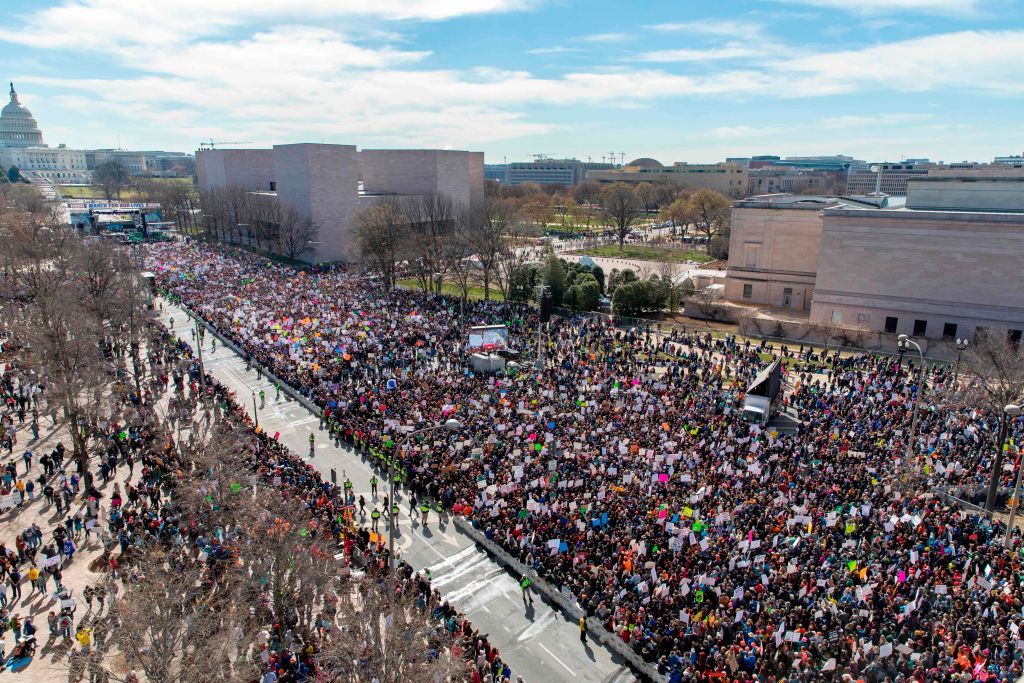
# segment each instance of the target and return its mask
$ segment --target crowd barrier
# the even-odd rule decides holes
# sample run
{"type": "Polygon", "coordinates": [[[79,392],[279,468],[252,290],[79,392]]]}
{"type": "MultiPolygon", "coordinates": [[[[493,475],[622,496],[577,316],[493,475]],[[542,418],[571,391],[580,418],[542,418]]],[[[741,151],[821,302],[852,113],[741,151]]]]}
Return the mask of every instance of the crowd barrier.
{"type": "MultiPolygon", "coordinates": [[[[534,588],[545,596],[568,616],[577,622],[584,612],[576,603],[517,560],[495,543],[487,538],[464,519],[454,516],[455,527],[470,538],[516,576],[528,576],[534,588]]],[[[646,662],[614,634],[608,632],[603,626],[588,619],[587,630],[600,642],[627,661],[633,669],[652,681],[664,680],[655,667],[646,662]]],[[[224,336],[204,319],[182,303],[163,298],[183,310],[225,345],[244,358],[248,355],[236,344],[224,336]]],[[[320,415],[320,409],[306,397],[264,368],[264,374],[273,382],[280,386],[281,390],[316,415],[320,415]]]]}
{"type": "MultiPolygon", "coordinates": [[[[518,577],[528,576],[532,587],[560,608],[564,614],[577,622],[583,615],[583,611],[572,597],[557,589],[494,542],[488,539],[467,520],[456,516],[454,522],[457,528],[472,539],[477,545],[483,547],[498,562],[518,577]]],[[[586,630],[600,642],[627,661],[634,670],[648,680],[655,681],[665,680],[665,677],[658,673],[657,668],[640,657],[615,634],[608,631],[599,623],[588,618],[586,630]]]]}

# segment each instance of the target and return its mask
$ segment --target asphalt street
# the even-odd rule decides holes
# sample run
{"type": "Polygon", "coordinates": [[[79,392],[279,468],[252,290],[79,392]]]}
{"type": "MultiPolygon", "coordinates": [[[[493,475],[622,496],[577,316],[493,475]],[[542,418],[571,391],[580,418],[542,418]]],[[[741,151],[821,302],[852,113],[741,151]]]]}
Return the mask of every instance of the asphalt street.
{"type": "MultiPolygon", "coordinates": [[[[528,683],[552,681],[631,681],[636,677],[620,658],[592,638],[586,647],[580,642],[578,625],[534,594],[532,607],[525,607],[517,581],[451,524],[439,524],[438,515],[430,512],[427,528],[410,518],[407,496],[398,497],[400,512],[396,545],[404,559],[416,569],[429,568],[434,584],[451,603],[468,616],[475,628],[486,634],[513,671],[528,683]]],[[[244,359],[218,341],[214,350],[209,332],[204,340],[203,357],[205,370],[234,391],[239,402],[258,417],[259,425],[269,434],[279,433],[279,438],[294,452],[309,456],[309,434],[314,434],[314,450],[310,462],[326,477],[335,477],[338,484],[350,478],[358,501],[360,493],[367,499],[367,525],[374,502],[369,481],[375,472],[350,447],[337,448],[319,428],[319,418],[282,392],[280,396],[265,375],[261,380],[255,370],[246,371],[244,359]],[[266,394],[262,405],[258,395],[261,390],[266,394]]],[[[184,310],[162,300],[161,321],[169,327],[172,317],[174,334],[194,345],[194,327],[184,310]]],[[[386,477],[380,477],[379,495],[386,493],[386,477]]],[[[382,518],[381,531],[386,532],[386,518],[382,518]]]]}

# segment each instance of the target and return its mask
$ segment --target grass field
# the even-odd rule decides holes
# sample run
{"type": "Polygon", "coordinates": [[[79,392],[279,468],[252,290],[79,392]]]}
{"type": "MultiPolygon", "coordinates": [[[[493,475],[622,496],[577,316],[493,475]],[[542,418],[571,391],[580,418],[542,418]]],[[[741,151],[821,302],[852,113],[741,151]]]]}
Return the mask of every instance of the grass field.
{"type": "MultiPolygon", "coordinates": [[[[457,297],[461,298],[462,294],[461,287],[455,283],[447,281],[442,283],[442,292],[444,295],[457,297]]],[[[468,292],[468,299],[481,300],[485,297],[483,287],[479,286],[470,285],[468,292]]],[[[416,279],[403,279],[396,282],[400,287],[411,290],[419,290],[420,286],[416,279]]],[[[492,286],[489,293],[489,299],[493,301],[502,301],[504,298],[501,293],[496,287],[492,286]]]]}
{"type": "Polygon", "coordinates": [[[707,262],[713,260],[710,255],[703,251],[699,251],[637,244],[625,244],[621,251],[619,246],[614,244],[588,248],[580,251],[578,253],[591,256],[645,260],[667,262],[707,262]]]}
{"type": "MultiPolygon", "coordinates": [[[[58,187],[61,194],[64,198],[81,199],[89,199],[94,198],[99,199],[104,198],[103,189],[97,186],[73,185],[62,185],[58,187]]],[[[126,201],[133,201],[139,199],[140,196],[138,192],[131,188],[126,188],[121,191],[121,200],[126,201]]],[[[159,183],[183,183],[192,184],[192,178],[158,178],[153,180],[159,183]]]]}

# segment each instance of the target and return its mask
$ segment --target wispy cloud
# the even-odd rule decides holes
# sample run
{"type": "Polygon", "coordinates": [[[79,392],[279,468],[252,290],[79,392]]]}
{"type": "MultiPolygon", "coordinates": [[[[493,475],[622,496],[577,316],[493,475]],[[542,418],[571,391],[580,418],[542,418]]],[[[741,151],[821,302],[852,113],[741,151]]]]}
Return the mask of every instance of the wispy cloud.
{"type": "Polygon", "coordinates": [[[579,39],[584,41],[600,43],[613,42],[623,42],[628,39],[628,35],[620,32],[608,32],[606,33],[599,33],[582,36],[579,39]]]}
{"type": "Polygon", "coordinates": [[[972,14],[979,10],[981,5],[981,0],[858,0],[854,1],[840,0],[772,0],[778,2],[793,3],[846,11],[851,13],[870,14],[890,14],[904,12],[918,12],[939,14],[960,15],[972,14]]]}
{"type": "Polygon", "coordinates": [[[724,45],[702,49],[668,49],[645,52],[631,57],[629,61],[664,63],[679,62],[699,62],[724,60],[763,56],[765,52],[763,45],[753,46],[732,43],[724,45]]]}
{"type": "Polygon", "coordinates": [[[568,53],[575,52],[581,52],[580,48],[560,46],[551,46],[549,47],[536,48],[524,51],[527,54],[537,55],[550,54],[568,53]]]}
{"type": "Polygon", "coordinates": [[[709,19],[686,22],[673,22],[656,24],[647,27],[648,29],[664,33],[681,33],[732,38],[746,38],[760,36],[763,32],[763,26],[752,21],[742,20],[709,19]]]}

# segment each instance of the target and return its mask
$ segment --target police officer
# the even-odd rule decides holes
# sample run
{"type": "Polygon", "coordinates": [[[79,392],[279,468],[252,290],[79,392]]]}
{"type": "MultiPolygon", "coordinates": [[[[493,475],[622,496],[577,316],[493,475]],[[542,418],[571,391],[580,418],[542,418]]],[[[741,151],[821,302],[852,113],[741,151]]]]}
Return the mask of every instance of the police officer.
{"type": "Polygon", "coordinates": [[[370,480],[372,498],[376,499],[377,495],[377,490],[378,480],[375,475],[370,480]]]}
{"type": "Polygon", "coordinates": [[[371,513],[372,529],[375,533],[378,532],[378,527],[381,514],[375,505],[371,513]]]}
{"type": "Polygon", "coordinates": [[[309,449],[310,457],[314,456],[314,446],[315,436],[311,432],[308,438],[309,442],[309,449]]]}
{"type": "Polygon", "coordinates": [[[260,409],[264,409],[265,405],[265,392],[262,388],[259,392],[260,404],[260,409]]]}
{"type": "Polygon", "coordinates": [[[420,505],[420,509],[422,517],[422,524],[425,530],[427,528],[428,520],[428,515],[430,507],[425,501],[420,505]]]}

